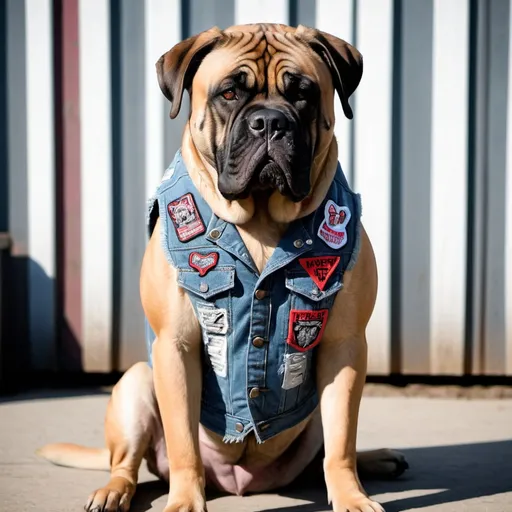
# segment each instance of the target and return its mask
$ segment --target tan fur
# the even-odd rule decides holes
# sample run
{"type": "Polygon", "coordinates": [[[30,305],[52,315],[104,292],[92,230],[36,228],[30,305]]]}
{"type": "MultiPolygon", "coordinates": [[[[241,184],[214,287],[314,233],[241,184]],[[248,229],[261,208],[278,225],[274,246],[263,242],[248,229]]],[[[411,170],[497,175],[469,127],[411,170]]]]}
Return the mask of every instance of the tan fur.
{"type": "MultiPolygon", "coordinates": [[[[187,294],[178,286],[176,272],[167,262],[161,248],[158,220],[143,260],[140,282],[141,298],[145,313],[157,337],[153,347],[153,372],[142,362],[130,369],[115,387],[108,409],[105,428],[111,466],[111,482],[91,496],[87,506],[89,510],[106,506],[105,510],[127,510],[136,486],[138,469],[144,456],[153,472],[162,476],[155,457],[149,448],[151,440],[163,434],[170,473],[169,496],[165,512],[201,512],[205,510],[205,471],[200,450],[222,457],[225,464],[267,469],[299,438],[303,449],[295,450],[289,472],[281,479],[281,483],[291,482],[309,462],[322,438],[325,446],[325,478],[329,497],[336,512],[381,512],[383,507],[368,498],[359,480],[357,469],[366,474],[392,474],[402,459],[400,454],[387,450],[363,453],[356,461],[356,437],[359,406],[366,373],[366,326],[373,310],[377,288],[377,275],[374,254],[365,230],[361,228],[361,250],[356,265],[344,275],[344,288],[337,296],[318,350],[318,386],[321,407],[311,417],[260,445],[252,435],[240,443],[224,444],[221,437],[199,426],[200,401],[202,384],[200,363],[201,331],[187,294]]],[[[302,26],[297,30],[281,25],[236,26],[223,33],[224,43],[205,57],[194,78],[192,89],[192,113],[183,135],[182,153],[192,180],[213,211],[220,217],[235,224],[258,269],[263,269],[291,220],[307,215],[321,203],[332,180],[337,162],[337,146],[334,137],[334,91],[327,67],[304,43],[313,33],[302,26]],[[254,200],[226,201],[218,191],[210,139],[197,127],[206,120],[206,92],[213,81],[221,79],[235,64],[241,44],[257,41],[247,64],[254,80],[261,80],[262,69],[266,65],[269,91],[278,84],[284,65],[278,57],[284,51],[300,70],[315,77],[322,86],[322,114],[327,120],[327,127],[311,126],[317,141],[311,177],[311,193],[305,200],[296,205],[275,191],[267,202],[254,200]]],[[[49,445],[39,453],[54,463],[87,467],[97,457],[98,467],[104,465],[104,451],[96,452],[67,445],[49,445]]],[[[270,471],[259,483],[258,491],[271,490],[276,475],[270,471]]],[[[192,45],[206,45],[211,38],[220,38],[218,29],[213,29],[192,45]]],[[[166,56],[160,65],[164,68],[174,65],[166,56]]],[[[233,493],[240,483],[235,477],[233,493]]]]}

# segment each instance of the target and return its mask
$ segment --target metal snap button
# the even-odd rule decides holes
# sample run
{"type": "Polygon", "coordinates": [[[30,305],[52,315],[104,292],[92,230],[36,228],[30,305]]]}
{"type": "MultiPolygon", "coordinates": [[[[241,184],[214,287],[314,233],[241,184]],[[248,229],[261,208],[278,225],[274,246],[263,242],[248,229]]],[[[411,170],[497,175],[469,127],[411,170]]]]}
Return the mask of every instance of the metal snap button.
{"type": "Polygon", "coordinates": [[[307,239],[306,242],[307,245],[311,245],[313,244],[313,240],[311,239],[307,239]]]}
{"type": "Polygon", "coordinates": [[[250,398],[253,399],[257,398],[260,394],[260,389],[256,387],[250,390],[249,395],[250,398]]]}
{"type": "Polygon", "coordinates": [[[319,294],[319,289],[317,288],[313,288],[311,292],[312,294],[316,296],[317,295],[319,294]]]}
{"type": "Polygon", "coordinates": [[[236,431],[240,433],[243,432],[244,428],[243,424],[241,423],[236,423],[235,426],[236,431]]]}
{"type": "Polygon", "coordinates": [[[303,240],[299,239],[298,239],[294,241],[293,244],[295,247],[296,248],[302,248],[304,244],[303,240]]]}
{"type": "Polygon", "coordinates": [[[264,346],[265,342],[264,338],[257,336],[252,341],[253,346],[257,348],[261,348],[264,346]]]}
{"type": "Polygon", "coordinates": [[[255,297],[259,300],[260,300],[264,299],[266,295],[266,291],[261,289],[257,289],[255,292],[255,297]]]}
{"type": "Polygon", "coordinates": [[[216,229],[213,229],[209,234],[210,237],[215,240],[219,238],[221,234],[220,230],[216,229]]]}
{"type": "Polygon", "coordinates": [[[206,282],[202,282],[200,285],[200,291],[203,292],[203,293],[208,291],[209,287],[207,283],[206,282]]]}

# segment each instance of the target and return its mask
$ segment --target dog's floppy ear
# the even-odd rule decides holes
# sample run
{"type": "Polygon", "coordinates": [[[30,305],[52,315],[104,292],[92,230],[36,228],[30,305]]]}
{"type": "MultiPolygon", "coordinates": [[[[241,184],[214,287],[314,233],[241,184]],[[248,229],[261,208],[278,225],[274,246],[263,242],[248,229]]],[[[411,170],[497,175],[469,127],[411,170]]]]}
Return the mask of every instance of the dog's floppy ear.
{"type": "Polygon", "coordinates": [[[202,60],[213,48],[222,36],[222,32],[216,27],[192,37],[188,38],[177,44],[160,58],[156,63],[156,67],[159,85],[166,98],[170,101],[172,105],[169,117],[174,118],[178,115],[181,105],[184,89],[189,90],[194,76],[202,60]]]}
{"type": "Polygon", "coordinates": [[[328,66],[332,76],[334,86],[340,98],[344,112],[347,118],[352,119],[353,113],[348,100],[359,84],[363,73],[363,61],[362,56],[358,50],[345,41],[339,38],[327,33],[302,26],[297,27],[296,35],[300,38],[303,38],[328,66]]]}

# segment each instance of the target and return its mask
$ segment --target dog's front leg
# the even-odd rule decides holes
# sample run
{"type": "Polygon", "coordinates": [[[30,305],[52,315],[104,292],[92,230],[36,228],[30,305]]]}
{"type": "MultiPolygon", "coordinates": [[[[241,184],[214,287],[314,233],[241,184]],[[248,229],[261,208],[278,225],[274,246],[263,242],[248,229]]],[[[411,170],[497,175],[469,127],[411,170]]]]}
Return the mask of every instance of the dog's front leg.
{"type": "Polygon", "coordinates": [[[200,456],[198,435],[201,392],[201,372],[199,347],[171,337],[162,331],[153,348],[155,390],[160,410],[163,425],[170,471],[169,494],[167,506],[164,512],[201,512],[206,510],[204,490],[204,472],[200,456]]]}
{"type": "Polygon", "coordinates": [[[366,375],[366,342],[363,336],[355,336],[340,342],[325,343],[319,350],[318,364],[321,371],[318,377],[325,450],[324,471],[329,499],[335,512],[383,512],[383,508],[377,503],[369,499],[358,478],[356,464],[356,441],[359,406],[366,375]]]}
{"type": "Polygon", "coordinates": [[[383,507],[368,498],[358,478],[356,463],[356,442],[359,407],[366,376],[367,359],[366,328],[374,307],[377,288],[377,276],[374,254],[366,232],[361,229],[361,249],[358,260],[352,271],[345,274],[343,290],[337,296],[322,340],[318,348],[317,373],[317,381],[320,399],[325,451],[324,471],[329,498],[335,512],[383,512],[383,507]]]}
{"type": "Polygon", "coordinates": [[[206,510],[204,491],[204,473],[199,450],[199,423],[202,380],[200,350],[202,341],[200,327],[188,296],[177,284],[177,271],[168,264],[161,249],[160,230],[158,221],[144,257],[141,274],[141,296],[143,308],[157,338],[152,345],[153,375],[154,387],[163,427],[169,466],[169,493],[168,502],[165,512],[202,512],[206,510]]]}

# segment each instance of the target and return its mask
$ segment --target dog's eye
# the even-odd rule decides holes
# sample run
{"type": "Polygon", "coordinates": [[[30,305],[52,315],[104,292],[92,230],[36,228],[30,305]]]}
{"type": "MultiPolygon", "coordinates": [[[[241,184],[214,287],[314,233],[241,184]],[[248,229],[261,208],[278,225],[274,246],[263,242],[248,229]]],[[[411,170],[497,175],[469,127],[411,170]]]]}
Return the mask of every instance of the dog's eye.
{"type": "Polygon", "coordinates": [[[225,97],[223,98],[229,101],[238,99],[237,95],[234,89],[229,89],[222,92],[222,96],[225,97]]]}

